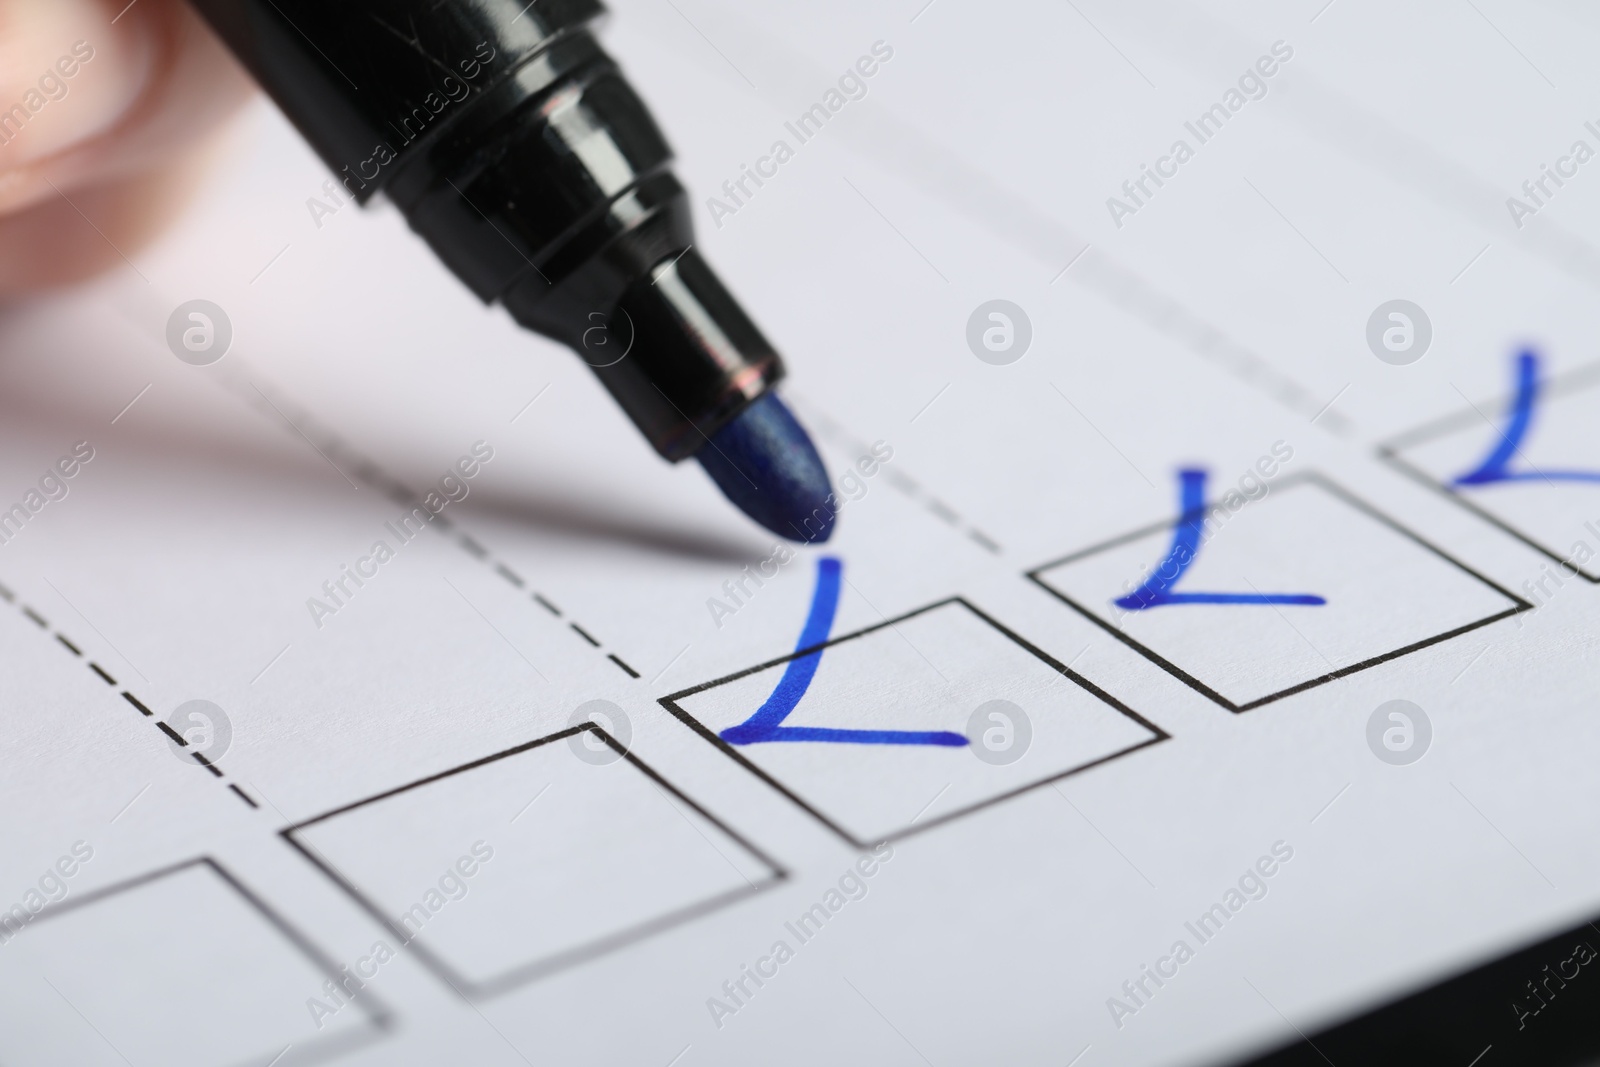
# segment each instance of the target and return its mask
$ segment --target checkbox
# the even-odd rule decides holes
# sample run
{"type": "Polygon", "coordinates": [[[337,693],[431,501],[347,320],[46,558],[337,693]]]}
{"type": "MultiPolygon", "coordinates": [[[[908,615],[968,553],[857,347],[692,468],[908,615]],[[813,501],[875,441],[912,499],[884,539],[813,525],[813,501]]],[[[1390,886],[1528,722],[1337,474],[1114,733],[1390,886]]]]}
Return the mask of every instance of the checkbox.
{"type": "Polygon", "coordinates": [[[1526,351],[1513,362],[1512,391],[1495,405],[1479,404],[1405,434],[1384,445],[1379,452],[1392,465],[1523,542],[1563,568],[1545,567],[1546,578],[1523,586],[1535,601],[1548,596],[1574,572],[1591,583],[1600,583],[1600,407],[1600,365],[1592,365],[1560,379],[1546,381],[1538,354],[1526,351]]]}
{"type": "Polygon", "coordinates": [[[1221,504],[1181,508],[1177,519],[1157,523],[1033,569],[1028,576],[1067,605],[1183,682],[1229,710],[1243,712],[1433,645],[1528,609],[1529,605],[1329,480],[1315,473],[1279,479],[1261,496],[1230,510],[1221,504]]]}
{"type": "Polygon", "coordinates": [[[407,952],[465,997],[482,1000],[758,894],[787,876],[784,870],[675,788],[598,726],[585,723],[357,802],[284,829],[283,836],[371,914],[407,952]]]}
{"type": "Polygon", "coordinates": [[[1166,739],[1166,733],[961,598],[953,598],[660,699],[669,711],[856,848],[921,832],[1166,739]],[[769,739],[733,744],[758,708],[763,707],[805,661],[811,661],[809,686],[769,739]],[[944,739],[907,744],[905,738],[944,739]]]}
{"type": "Polygon", "coordinates": [[[368,990],[345,1002],[339,1011],[318,1019],[307,1008],[308,999],[326,997],[329,982],[338,978],[338,967],[220,865],[205,857],[47,907],[0,950],[0,1062],[90,1065],[274,1063],[278,1067],[322,1061],[382,1037],[391,1019],[368,990]]]}

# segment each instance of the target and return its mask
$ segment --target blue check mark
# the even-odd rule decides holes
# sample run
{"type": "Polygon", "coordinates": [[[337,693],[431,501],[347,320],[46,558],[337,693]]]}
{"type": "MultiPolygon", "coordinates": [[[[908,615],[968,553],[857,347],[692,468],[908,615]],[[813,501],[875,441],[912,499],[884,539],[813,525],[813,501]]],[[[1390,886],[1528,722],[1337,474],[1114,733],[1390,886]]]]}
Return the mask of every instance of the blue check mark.
{"type": "Polygon", "coordinates": [[[1600,472],[1569,470],[1515,470],[1513,462],[1532,428],[1541,390],[1538,355],[1530,350],[1519,353],[1515,367],[1515,392],[1500,439],[1481,463],[1474,469],[1455,478],[1452,484],[1458,487],[1470,487],[1517,481],[1539,481],[1600,482],[1600,472]]]}
{"type": "Polygon", "coordinates": [[[1210,592],[1173,592],[1173,588],[1193,563],[1201,550],[1204,522],[1206,517],[1205,492],[1207,473],[1204,469],[1180,470],[1180,510],[1168,553],[1152,570],[1140,587],[1113,602],[1117,607],[1130,611],[1182,604],[1322,606],[1327,603],[1323,597],[1312,594],[1277,594],[1210,592]]]}
{"type": "Polygon", "coordinates": [[[806,693],[814,677],[833,627],[842,581],[842,562],[835,557],[823,556],[817,560],[816,584],[809,613],[796,645],[796,655],[788,663],[773,692],[749,719],[718,734],[728,744],[743,745],[771,742],[814,742],[883,745],[924,745],[958,747],[970,743],[964,735],[942,731],[934,732],[786,726],[782,725],[806,693]]]}

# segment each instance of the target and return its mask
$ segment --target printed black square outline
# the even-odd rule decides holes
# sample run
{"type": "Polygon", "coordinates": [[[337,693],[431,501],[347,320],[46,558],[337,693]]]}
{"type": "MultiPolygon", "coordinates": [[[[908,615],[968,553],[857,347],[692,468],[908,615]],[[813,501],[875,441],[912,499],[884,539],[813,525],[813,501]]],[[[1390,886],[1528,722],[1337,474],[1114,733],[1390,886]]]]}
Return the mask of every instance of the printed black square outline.
{"type": "Polygon", "coordinates": [[[926,831],[1171,738],[1167,732],[960,596],[952,596],[865,628],[713,680],[659,698],[657,702],[688,727],[859,851],[885,841],[898,841],[926,831]],[[959,605],[1061,676],[1151,732],[1153,736],[1134,745],[981,800],[920,824],[889,832],[874,841],[859,840],[712,731],[676,702],[822,649],[871,634],[923,614],[952,605],[959,605]]]}
{"type": "Polygon", "coordinates": [[[1307,484],[1314,485],[1423,548],[1512,601],[1513,607],[1445,632],[1294,685],[1243,704],[1234,704],[1199,680],[1048,584],[1040,577],[1041,573],[1173,527],[1170,518],[1040,565],[1025,572],[1027,578],[1163,670],[1232,713],[1240,714],[1409,654],[1532,609],[1533,605],[1449,554],[1316,471],[1308,471],[1282,478],[1273,483],[1280,492],[1307,484]]]}
{"type": "MultiPolygon", "coordinates": [[[[339,984],[345,978],[336,962],[220,863],[208,855],[201,855],[100,888],[47,908],[36,915],[29,926],[94,904],[106,899],[196,867],[207,869],[235,892],[329,979],[339,984]]],[[[290,1046],[297,1050],[292,1062],[299,1064],[320,1061],[343,1055],[391,1031],[394,1024],[394,1014],[373,994],[362,988],[350,998],[366,1015],[371,1030],[310,1039],[290,1046]]],[[[263,1055],[281,1057],[288,1049],[269,1051],[263,1055]]]]}
{"type": "MultiPolygon", "coordinates": [[[[1567,559],[1477,503],[1453,487],[1437,480],[1401,457],[1404,451],[1481,423],[1485,420],[1475,407],[1430,421],[1378,444],[1377,456],[1399,472],[1441,494],[1469,512],[1559,565],[1568,563],[1567,559]]],[[[1559,377],[1544,387],[1546,396],[1560,396],[1593,388],[1600,376],[1600,363],[1591,363],[1559,377]]],[[[1580,567],[1572,566],[1577,575],[1592,584],[1600,584],[1600,573],[1591,574],[1580,567]]],[[[1504,409],[1506,398],[1503,394],[1499,401],[1499,409],[1504,409]]]]}
{"type": "Polygon", "coordinates": [[[279,830],[281,836],[386,929],[430,971],[466,1001],[481,1001],[617,950],[760,893],[788,879],[790,871],[671,784],[598,725],[588,721],[331,810],[279,830]],[[354,810],[434,782],[583,733],[592,732],[656,786],[682,802],[766,867],[772,873],[747,885],[674,910],[624,929],[530,963],[518,965],[503,973],[482,981],[471,980],[389,918],[378,905],[310,846],[295,838],[296,832],[354,810]]]}

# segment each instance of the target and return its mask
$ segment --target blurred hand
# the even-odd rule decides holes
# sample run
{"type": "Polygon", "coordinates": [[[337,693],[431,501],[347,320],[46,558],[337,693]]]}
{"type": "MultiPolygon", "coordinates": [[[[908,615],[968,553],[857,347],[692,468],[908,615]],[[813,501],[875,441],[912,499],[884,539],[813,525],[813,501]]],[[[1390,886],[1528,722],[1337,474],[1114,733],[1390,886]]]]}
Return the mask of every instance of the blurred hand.
{"type": "Polygon", "coordinates": [[[158,231],[193,190],[218,127],[251,92],[248,78],[183,0],[0,0],[0,294],[41,288],[73,281],[119,263],[158,231]]]}

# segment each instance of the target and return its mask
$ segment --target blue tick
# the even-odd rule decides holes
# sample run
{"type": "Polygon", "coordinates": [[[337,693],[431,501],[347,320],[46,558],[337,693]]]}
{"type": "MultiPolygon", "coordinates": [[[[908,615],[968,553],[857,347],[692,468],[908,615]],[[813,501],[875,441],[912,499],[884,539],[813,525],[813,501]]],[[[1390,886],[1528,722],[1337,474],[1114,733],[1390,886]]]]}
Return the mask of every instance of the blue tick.
{"type": "Polygon", "coordinates": [[[811,608],[796,645],[796,655],[788,663],[773,692],[749,719],[718,734],[729,744],[742,745],[770,742],[815,742],[890,745],[925,745],[957,747],[970,743],[964,735],[942,731],[933,732],[784,726],[784,722],[806,693],[814,677],[833,627],[842,581],[842,562],[837,558],[825,556],[818,559],[816,581],[811,608]]]}
{"type": "Polygon", "coordinates": [[[1518,453],[1532,426],[1540,389],[1539,358],[1533,351],[1522,351],[1516,362],[1516,390],[1508,416],[1505,430],[1500,434],[1500,440],[1478,467],[1453,479],[1454,486],[1467,487],[1514,481],[1557,481],[1600,482],[1600,471],[1518,471],[1511,469],[1513,459],[1518,453]]]}
{"type": "Polygon", "coordinates": [[[1323,597],[1311,594],[1274,594],[1171,591],[1199,555],[1205,518],[1205,487],[1208,473],[1203,469],[1185,469],[1180,471],[1180,508],[1168,554],[1151,571],[1141,586],[1127,595],[1116,599],[1113,603],[1126,610],[1144,610],[1162,606],[1186,604],[1237,605],[1284,605],[1317,606],[1327,604],[1323,597]]]}

